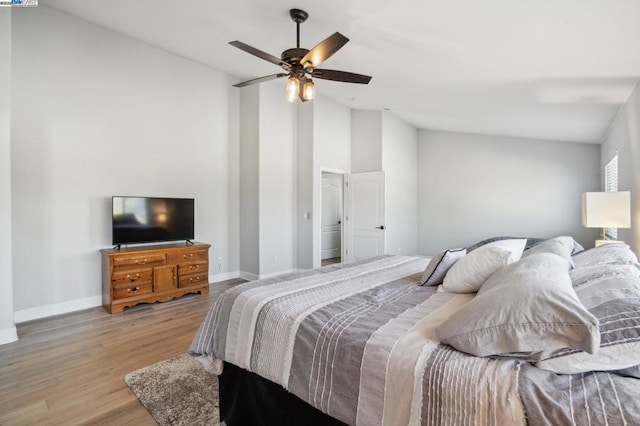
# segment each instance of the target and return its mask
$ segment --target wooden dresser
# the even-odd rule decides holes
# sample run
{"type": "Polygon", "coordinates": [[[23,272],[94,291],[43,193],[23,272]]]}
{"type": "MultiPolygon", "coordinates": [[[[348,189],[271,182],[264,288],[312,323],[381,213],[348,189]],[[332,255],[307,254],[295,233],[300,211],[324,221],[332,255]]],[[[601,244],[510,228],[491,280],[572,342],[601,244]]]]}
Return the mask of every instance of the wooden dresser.
{"type": "Polygon", "coordinates": [[[102,254],[102,304],[109,313],[122,312],[124,308],[145,302],[165,302],[188,293],[209,293],[208,270],[209,244],[197,243],[190,244],[180,243],[118,249],[107,249],[99,250],[102,254]]]}

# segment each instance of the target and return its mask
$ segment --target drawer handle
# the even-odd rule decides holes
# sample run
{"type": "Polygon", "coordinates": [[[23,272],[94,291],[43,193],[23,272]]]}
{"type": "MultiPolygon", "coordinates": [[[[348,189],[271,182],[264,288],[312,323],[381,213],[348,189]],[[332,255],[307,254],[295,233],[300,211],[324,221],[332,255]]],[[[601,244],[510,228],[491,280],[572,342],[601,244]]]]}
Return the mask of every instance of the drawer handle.
{"type": "Polygon", "coordinates": [[[132,277],[129,273],[126,278],[130,280],[130,281],[134,281],[138,279],[139,277],[140,279],[140,275],[141,274],[137,273],[132,277]]]}
{"type": "Polygon", "coordinates": [[[199,265],[190,265],[189,268],[190,270],[195,269],[199,269],[199,265]]]}
{"type": "Polygon", "coordinates": [[[138,265],[143,265],[147,263],[147,259],[145,259],[141,262],[138,260],[135,261],[135,264],[138,265]]]}
{"type": "Polygon", "coordinates": [[[127,292],[130,293],[137,293],[139,291],[139,287],[136,286],[136,287],[132,289],[130,288],[127,289],[127,292]]]}
{"type": "Polygon", "coordinates": [[[187,259],[185,258],[191,258],[193,257],[193,253],[189,254],[185,254],[184,253],[183,258],[187,259]]]}
{"type": "Polygon", "coordinates": [[[200,279],[200,277],[192,278],[194,277],[190,278],[190,282],[198,282],[200,279]]]}

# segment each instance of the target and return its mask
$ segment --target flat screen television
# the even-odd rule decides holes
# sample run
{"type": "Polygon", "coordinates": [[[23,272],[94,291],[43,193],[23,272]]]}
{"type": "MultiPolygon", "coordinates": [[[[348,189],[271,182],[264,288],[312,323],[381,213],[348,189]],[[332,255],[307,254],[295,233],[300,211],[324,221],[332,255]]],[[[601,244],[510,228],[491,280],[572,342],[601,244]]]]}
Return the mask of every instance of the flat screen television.
{"type": "Polygon", "coordinates": [[[185,240],[194,240],[194,199],[142,197],[120,196],[112,196],[112,241],[114,245],[144,243],[185,240]]]}

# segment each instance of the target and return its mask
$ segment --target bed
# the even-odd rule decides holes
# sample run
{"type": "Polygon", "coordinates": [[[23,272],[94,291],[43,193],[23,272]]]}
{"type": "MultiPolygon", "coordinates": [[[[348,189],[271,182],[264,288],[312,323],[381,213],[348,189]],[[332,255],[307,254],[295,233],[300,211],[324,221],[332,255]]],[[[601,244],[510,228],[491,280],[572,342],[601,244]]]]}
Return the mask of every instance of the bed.
{"type": "MultiPolygon", "coordinates": [[[[506,259],[504,252],[515,239],[502,239],[464,250],[446,250],[433,258],[385,256],[284,275],[238,285],[222,294],[212,306],[194,339],[189,352],[220,377],[221,418],[228,424],[348,424],[352,425],[521,424],[640,424],[640,272],[635,254],[621,243],[582,251],[571,239],[563,238],[526,242],[506,259]],[[481,287],[465,292],[450,291],[463,281],[458,270],[484,257],[486,251],[504,263],[483,279],[481,287]],[[543,321],[535,315],[552,315],[543,321]],[[521,315],[529,315],[525,327],[521,315]]],[[[488,273],[471,268],[472,277],[488,273]]]]}

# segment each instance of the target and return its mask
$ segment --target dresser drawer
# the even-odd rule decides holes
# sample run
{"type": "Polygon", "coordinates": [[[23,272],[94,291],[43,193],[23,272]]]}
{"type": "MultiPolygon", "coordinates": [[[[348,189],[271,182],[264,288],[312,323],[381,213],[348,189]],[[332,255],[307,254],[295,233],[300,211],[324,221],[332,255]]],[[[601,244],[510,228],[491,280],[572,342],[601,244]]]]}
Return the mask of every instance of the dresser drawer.
{"type": "Polygon", "coordinates": [[[195,262],[186,264],[179,264],[178,269],[180,276],[191,274],[204,274],[208,273],[208,261],[199,261],[195,262]]]}
{"type": "Polygon", "coordinates": [[[179,281],[179,287],[186,287],[194,285],[198,285],[208,283],[208,275],[205,273],[198,274],[194,274],[185,276],[180,276],[179,281]]]}
{"type": "Polygon", "coordinates": [[[151,281],[146,283],[134,284],[127,286],[115,288],[113,289],[114,299],[121,299],[135,296],[140,295],[152,293],[152,285],[151,281]]]}
{"type": "Polygon", "coordinates": [[[204,261],[208,260],[208,250],[195,250],[193,251],[183,251],[176,253],[167,254],[167,264],[181,264],[193,262],[204,261]]]}
{"type": "Polygon", "coordinates": [[[164,265],[165,261],[165,254],[149,254],[147,255],[121,256],[113,258],[114,271],[135,267],[148,266],[157,266],[164,265]]]}
{"type": "Polygon", "coordinates": [[[147,281],[151,281],[152,277],[152,269],[142,269],[140,270],[136,270],[125,272],[118,272],[112,274],[112,282],[114,286],[125,286],[129,284],[135,284],[147,281]]]}

